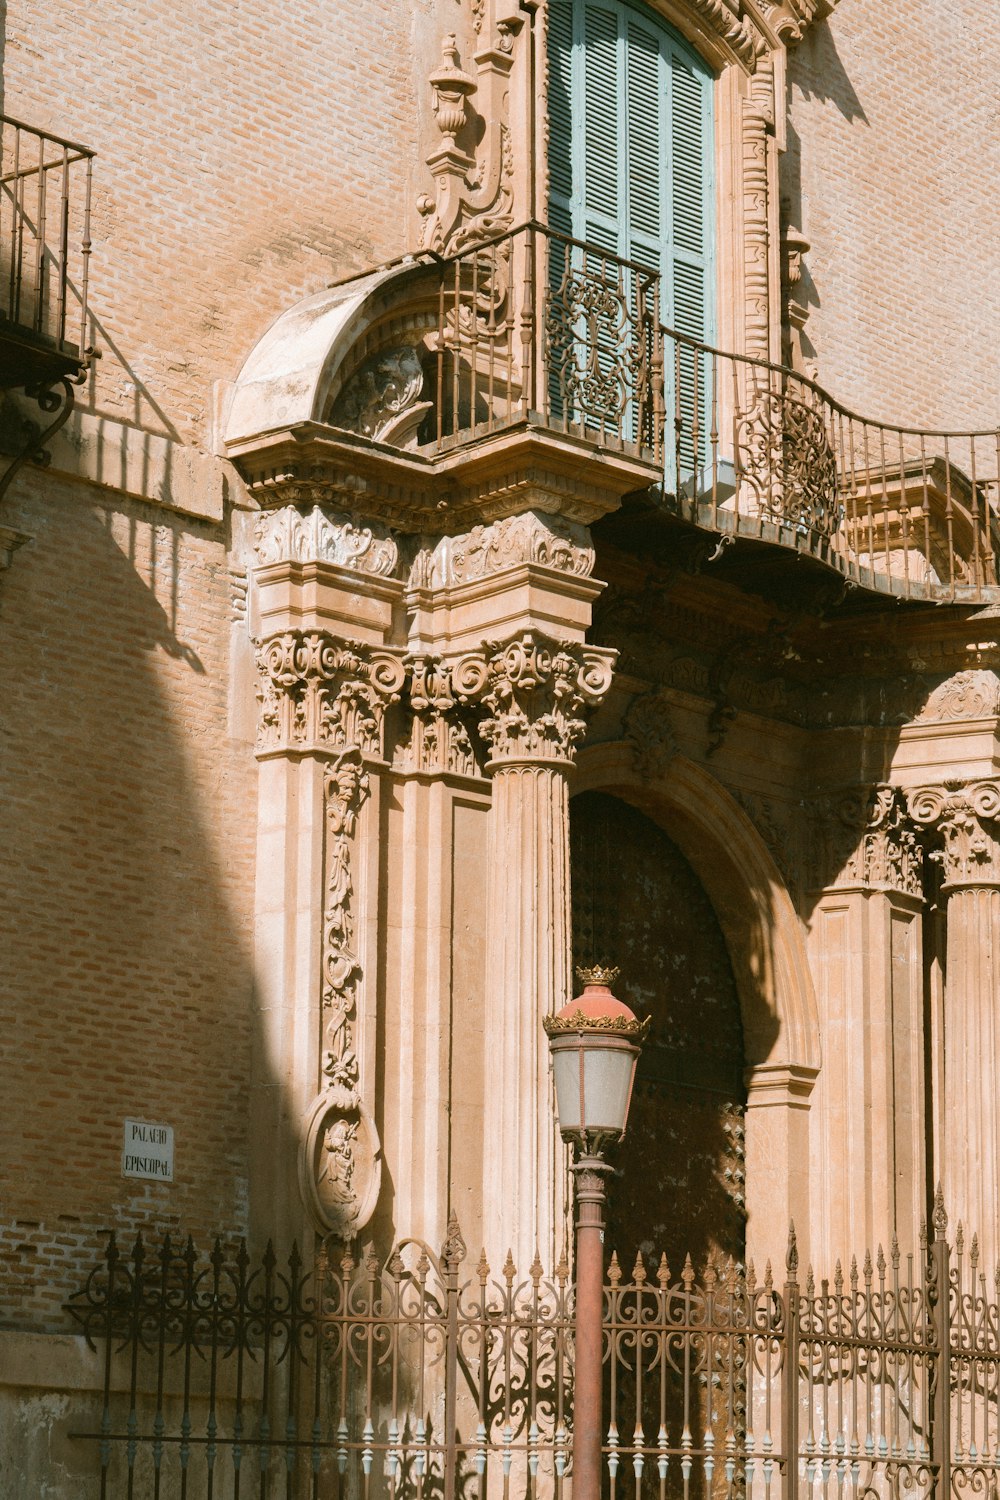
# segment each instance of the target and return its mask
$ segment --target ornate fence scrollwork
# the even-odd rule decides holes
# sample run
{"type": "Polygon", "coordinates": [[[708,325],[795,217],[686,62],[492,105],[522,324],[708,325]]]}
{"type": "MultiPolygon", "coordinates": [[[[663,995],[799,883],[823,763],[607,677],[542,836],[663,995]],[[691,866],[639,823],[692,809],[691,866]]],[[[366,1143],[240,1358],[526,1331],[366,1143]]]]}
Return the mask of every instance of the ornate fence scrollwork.
{"type": "MultiPolygon", "coordinates": [[[[100,1349],[104,1375],[101,1421],[74,1436],[94,1441],[104,1497],[154,1493],[162,1500],[239,1496],[241,1476],[256,1496],[478,1497],[492,1494],[561,1497],[572,1470],[574,1290],[565,1261],[547,1278],[537,1258],[524,1275],[509,1258],[496,1274],[482,1255],[473,1264],[454,1219],[440,1257],[421,1241],[403,1240],[383,1265],[370,1248],[359,1258],[328,1243],[307,1266],[295,1248],[281,1265],[270,1245],[253,1263],[244,1247],[215,1246],[207,1258],[168,1238],[155,1250],[138,1238],[127,1255],[114,1242],[67,1310],[91,1347],[100,1349]]],[[[931,1241],[905,1257],[896,1245],[835,1268],[832,1279],[800,1274],[793,1234],[783,1281],[731,1261],[695,1271],[689,1257],[676,1278],[663,1259],[651,1272],[640,1258],[628,1278],[612,1256],[605,1287],[605,1473],[610,1495],[708,1500],[900,1500],[908,1494],[955,1500],[994,1493],[1000,1476],[1000,1273],[983,1269],[975,1239],[967,1250],[960,1228],[952,1250],[939,1201],[931,1241]]]]}

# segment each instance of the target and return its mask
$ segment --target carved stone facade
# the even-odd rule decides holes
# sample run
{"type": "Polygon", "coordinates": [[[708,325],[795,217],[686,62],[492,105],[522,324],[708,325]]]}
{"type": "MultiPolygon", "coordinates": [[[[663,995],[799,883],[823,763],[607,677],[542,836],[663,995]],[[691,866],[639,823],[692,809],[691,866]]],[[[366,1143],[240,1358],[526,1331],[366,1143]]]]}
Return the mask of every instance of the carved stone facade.
{"type": "Polygon", "coordinates": [[[314,750],[341,750],[354,745],[366,756],[382,757],[383,708],[397,698],[405,680],[405,667],[400,653],[370,649],[355,642],[340,642],[321,632],[286,632],[262,642],[257,648],[259,713],[258,754],[314,750]]]}
{"type": "Polygon", "coordinates": [[[479,703],[485,711],[478,730],[489,748],[491,765],[506,762],[544,762],[567,763],[586,732],[586,713],[598,705],[610,687],[615,652],[552,640],[533,631],[503,645],[488,643],[481,654],[464,656],[454,669],[453,684],[461,701],[479,703]]]}

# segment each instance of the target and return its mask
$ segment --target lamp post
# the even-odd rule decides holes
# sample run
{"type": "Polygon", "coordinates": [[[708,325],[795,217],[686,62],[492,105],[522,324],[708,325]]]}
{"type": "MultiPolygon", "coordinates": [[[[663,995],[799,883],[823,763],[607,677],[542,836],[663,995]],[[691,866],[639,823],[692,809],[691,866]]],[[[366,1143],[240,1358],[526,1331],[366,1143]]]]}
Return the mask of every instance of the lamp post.
{"type": "Polygon", "coordinates": [[[610,987],[618,978],[619,970],[597,967],[577,970],[584,993],[543,1021],[552,1057],[559,1125],[563,1140],[575,1148],[576,1248],[576,1278],[573,1462],[573,1500],[599,1500],[601,1488],[603,1294],[605,1178],[611,1170],[602,1153],[624,1135],[638,1055],[649,1025],[613,996],[610,987]]]}

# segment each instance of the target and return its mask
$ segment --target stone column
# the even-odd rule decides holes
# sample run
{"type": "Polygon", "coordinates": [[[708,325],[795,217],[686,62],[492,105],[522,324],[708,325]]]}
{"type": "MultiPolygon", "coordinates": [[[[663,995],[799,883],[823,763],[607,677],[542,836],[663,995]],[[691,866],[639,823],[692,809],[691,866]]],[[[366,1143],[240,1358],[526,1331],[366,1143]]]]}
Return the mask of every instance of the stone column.
{"type": "Polygon", "coordinates": [[[852,789],[817,806],[813,812],[815,869],[824,884],[815,907],[810,938],[823,1035],[823,1064],[813,1101],[814,1149],[818,1166],[811,1253],[817,1265],[832,1266],[834,1260],[897,1239],[903,1254],[917,1250],[920,1219],[926,1207],[925,1096],[924,1078],[921,851],[901,793],[887,785],[870,790],[852,789]]]}
{"type": "Polygon", "coordinates": [[[348,1238],[362,1228],[374,1209],[380,1181],[380,1147],[373,1117],[375,1077],[375,903],[379,874],[379,805],[385,707],[399,695],[405,676],[402,650],[385,645],[403,586],[391,577],[398,558],[392,538],[318,507],[306,513],[290,506],[260,518],[250,604],[257,645],[259,794],[255,942],[255,1053],[251,1103],[251,1222],[255,1236],[307,1242],[314,1229],[348,1238]]]}
{"type": "Polygon", "coordinates": [[[912,816],[940,836],[947,926],[942,1029],[943,1066],[936,1072],[943,1077],[943,1097],[939,1102],[939,1160],[936,1165],[950,1222],[963,1224],[967,1238],[978,1233],[983,1263],[989,1275],[1000,1254],[1000,1113],[997,1084],[1000,1073],[1000,782],[992,780],[914,790],[908,798],[912,816]]]}
{"type": "Polygon", "coordinates": [[[566,1196],[564,1153],[558,1136],[547,1046],[541,1017],[559,1009],[571,995],[568,772],[585,727],[585,712],[599,703],[610,685],[615,653],[526,631],[512,640],[463,657],[452,678],[458,694],[486,710],[478,728],[486,745],[493,792],[488,834],[487,971],[483,1021],[487,1063],[484,1133],[485,1231],[487,1254],[495,1258],[511,1250],[519,1270],[525,1274],[536,1252],[550,1268],[564,1244],[566,1196]]]}

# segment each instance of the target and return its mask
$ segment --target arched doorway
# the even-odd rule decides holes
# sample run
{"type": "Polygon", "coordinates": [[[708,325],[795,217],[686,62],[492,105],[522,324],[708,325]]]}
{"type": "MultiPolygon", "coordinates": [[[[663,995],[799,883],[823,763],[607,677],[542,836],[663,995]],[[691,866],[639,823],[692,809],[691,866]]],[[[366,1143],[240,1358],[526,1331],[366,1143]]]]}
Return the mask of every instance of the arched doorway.
{"type": "Polygon", "coordinates": [[[638,1249],[649,1259],[665,1251],[675,1273],[688,1252],[699,1270],[710,1257],[743,1259],[745,1246],[743,1118],[746,1096],[743,1080],[745,1062],[739,996],[723,934],[709,898],[685,856],[656,822],[615,796],[589,790],[571,801],[571,832],[574,962],[614,962],[624,971],[620,992],[640,1013],[652,1015],[652,1026],[639,1066],[627,1137],[614,1162],[620,1173],[610,1185],[608,1243],[629,1273],[638,1249]]]}

